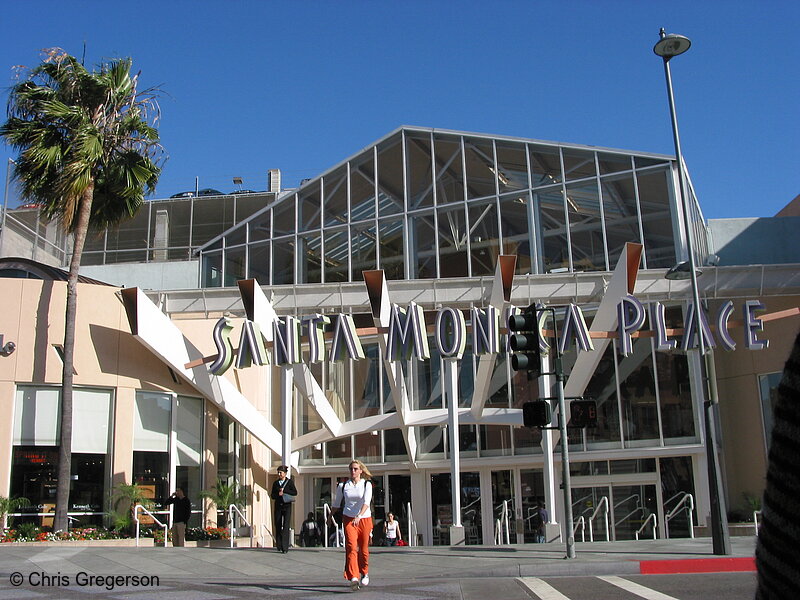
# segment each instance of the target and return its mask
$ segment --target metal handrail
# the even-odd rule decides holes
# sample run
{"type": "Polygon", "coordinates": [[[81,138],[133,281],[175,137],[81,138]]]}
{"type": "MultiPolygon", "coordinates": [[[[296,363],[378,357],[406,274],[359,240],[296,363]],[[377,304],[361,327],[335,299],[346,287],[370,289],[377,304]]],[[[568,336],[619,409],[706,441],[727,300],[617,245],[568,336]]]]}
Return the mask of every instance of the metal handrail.
{"type": "Polygon", "coordinates": [[[141,510],[149,515],[159,526],[164,527],[164,546],[166,549],[168,542],[168,526],[160,522],[156,516],[140,504],[137,504],[134,509],[134,518],[136,522],[136,546],[139,547],[140,529],[139,510],[141,510]]]}
{"type": "Polygon", "coordinates": [[[407,542],[409,546],[417,546],[416,531],[416,523],[413,518],[411,502],[408,502],[407,505],[408,529],[408,538],[407,542]]]}
{"type": "Polygon", "coordinates": [[[589,525],[589,534],[590,542],[594,542],[593,531],[593,522],[602,508],[605,507],[604,512],[603,510],[605,529],[605,541],[610,541],[609,522],[608,514],[609,510],[608,496],[603,496],[592,514],[588,519],[589,525]]]}
{"type": "MultiPolygon", "coordinates": [[[[666,539],[670,539],[669,526],[669,521],[676,516],[683,510],[687,510],[687,514],[690,538],[694,538],[693,514],[694,506],[693,495],[684,492],[680,500],[672,510],[666,515],[664,521],[666,539]]],[[[669,499],[665,504],[665,509],[668,502],[672,501],[677,495],[669,499]]]]}
{"type": "Polygon", "coordinates": [[[615,527],[619,525],[625,521],[627,519],[631,517],[640,511],[644,514],[645,510],[644,507],[638,506],[633,510],[619,520],[615,522],[615,527]]]}
{"type": "MultiPolygon", "coordinates": [[[[273,540],[275,539],[272,533],[269,529],[266,523],[262,523],[262,527],[263,529],[269,537],[273,538],[273,540]]],[[[261,546],[262,548],[266,548],[266,539],[264,534],[262,532],[261,539],[261,546]]]]}
{"type": "Polygon", "coordinates": [[[581,541],[585,543],[585,519],[583,515],[580,515],[575,521],[575,525],[572,533],[574,538],[578,528],[579,526],[581,530],[581,541]]]}
{"type": "Polygon", "coordinates": [[[253,548],[253,527],[249,522],[244,515],[235,504],[231,504],[228,509],[229,515],[229,521],[231,526],[230,535],[230,547],[234,549],[234,544],[235,538],[234,531],[233,510],[237,513],[247,526],[250,532],[250,547],[253,548]]]}
{"type": "Polygon", "coordinates": [[[509,518],[508,501],[504,500],[498,507],[502,508],[500,514],[496,521],[495,544],[500,546],[504,543],[510,545],[510,531],[509,518]]]}
{"type": "Polygon", "coordinates": [[[753,519],[755,531],[755,535],[758,536],[759,534],[759,529],[758,516],[762,515],[762,511],[760,510],[757,510],[753,511],[753,519]]]}
{"type": "Polygon", "coordinates": [[[336,521],[333,513],[329,505],[326,502],[323,506],[324,524],[324,547],[329,547],[328,542],[329,538],[328,533],[328,521],[329,517],[334,524],[336,530],[335,543],[335,547],[341,547],[340,540],[339,529],[340,525],[336,521]]]}
{"type": "Polygon", "coordinates": [[[647,518],[639,529],[635,533],[635,539],[639,541],[639,534],[644,530],[648,523],[652,520],[653,524],[653,533],[652,533],[654,541],[657,537],[657,518],[655,513],[651,513],[647,518]]]}

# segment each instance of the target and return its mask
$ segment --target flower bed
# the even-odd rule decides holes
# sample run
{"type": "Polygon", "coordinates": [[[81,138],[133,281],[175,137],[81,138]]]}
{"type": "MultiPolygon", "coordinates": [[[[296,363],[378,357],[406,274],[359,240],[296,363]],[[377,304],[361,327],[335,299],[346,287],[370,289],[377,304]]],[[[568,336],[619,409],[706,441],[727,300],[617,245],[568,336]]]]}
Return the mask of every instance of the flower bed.
{"type": "MultiPolygon", "coordinates": [[[[185,541],[201,541],[224,540],[230,539],[230,533],[228,529],[216,527],[195,527],[186,529],[185,541]]],[[[142,537],[153,537],[155,544],[164,544],[164,530],[160,529],[151,529],[141,533],[142,537]]],[[[169,540],[172,541],[172,535],[170,530],[169,535],[169,540]]]]}
{"type": "Polygon", "coordinates": [[[46,532],[38,528],[16,529],[5,529],[0,536],[0,543],[23,542],[48,542],[71,541],[108,540],[117,540],[131,537],[117,531],[100,528],[95,528],[75,529],[68,531],[46,532]]]}

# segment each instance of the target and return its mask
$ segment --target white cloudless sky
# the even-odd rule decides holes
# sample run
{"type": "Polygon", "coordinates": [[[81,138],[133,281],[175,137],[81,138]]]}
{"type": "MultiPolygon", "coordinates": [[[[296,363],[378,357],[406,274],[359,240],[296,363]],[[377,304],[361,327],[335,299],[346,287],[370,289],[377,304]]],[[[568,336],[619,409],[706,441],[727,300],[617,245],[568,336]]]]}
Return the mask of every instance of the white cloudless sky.
{"type": "MultiPolygon", "coordinates": [[[[509,1],[339,1],[265,2],[223,1],[85,2],[16,2],[3,5],[0,44],[0,85],[4,104],[16,65],[36,66],[42,48],[61,47],[92,65],[104,59],[131,56],[144,84],[162,87],[160,133],[168,157],[155,197],[164,197],[199,186],[232,191],[232,177],[243,177],[245,189],[265,190],[269,168],[281,168],[286,188],[317,175],[403,124],[670,154],[674,153],[662,60],[652,52],[660,28],[692,38],[691,50],[671,62],[683,153],[706,218],[772,216],[800,192],[800,42],[800,3],[785,1],[509,1]]],[[[0,160],[15,156],[10,148],[0,145],[0,160]]]]}

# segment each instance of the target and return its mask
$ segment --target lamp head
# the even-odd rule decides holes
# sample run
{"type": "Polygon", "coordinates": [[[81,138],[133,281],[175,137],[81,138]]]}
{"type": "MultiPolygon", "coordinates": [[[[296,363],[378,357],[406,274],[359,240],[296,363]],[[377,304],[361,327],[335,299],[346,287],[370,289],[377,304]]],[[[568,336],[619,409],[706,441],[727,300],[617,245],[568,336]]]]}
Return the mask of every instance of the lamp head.
{"type": "MultiPolygon", "coordinates": [[[[666,280],[678,281],[691,279],[692,273],[691,265],[689,261],[684,261],[670,268],[665,275],[666,280]]],[[[696,275],[700,275],[701,273],[700,269],[695,268],[696,275]]]]}
{"type": "Polygon", "coordinates": [[[653,49],[654,53],[662,57],[666,61],[687,51],[691,45],[691,40],[684,36],[677,34],[666,34],[662,27],[660,33],[660,39],[655,45],[653,49]]]}

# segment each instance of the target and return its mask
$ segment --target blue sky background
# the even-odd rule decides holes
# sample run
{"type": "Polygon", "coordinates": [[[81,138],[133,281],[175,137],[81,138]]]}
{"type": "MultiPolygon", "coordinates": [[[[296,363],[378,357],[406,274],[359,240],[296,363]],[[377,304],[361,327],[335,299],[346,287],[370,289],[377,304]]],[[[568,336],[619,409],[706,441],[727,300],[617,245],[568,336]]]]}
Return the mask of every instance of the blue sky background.
{"type": "MultiPolygon", "coordinates": [[[[233,176],[243,177],[245,189],[265,190],[268,168],[281,168],[286,188],[315,176],[399,126],[410,125],[497,134],[669,154],[674,153],[662,62],[652,51],[660,27],[692,38],[692,49],[671,62],[684,155],[706,218],[772,216],[800,192],[800,43],[800,3],[795,1],[627,1],[355,2],[214,2],[162,1],[158,2],[6,2],[0,44],[0,99],[5,104],[15,65],[36,65],[42,48],[59,46],[80,58],[86,45],[86,65],[108,58],[131,56],[144,84],[162,86],[160,137],[169,156],[155,197],[163,197],[201,185],[231,192],[233,176]]],[[[0,159],[14,156],[9,147],[0,146],[0,159]]]]}

